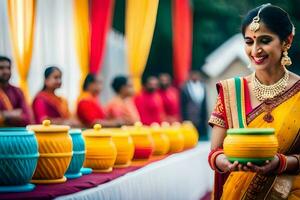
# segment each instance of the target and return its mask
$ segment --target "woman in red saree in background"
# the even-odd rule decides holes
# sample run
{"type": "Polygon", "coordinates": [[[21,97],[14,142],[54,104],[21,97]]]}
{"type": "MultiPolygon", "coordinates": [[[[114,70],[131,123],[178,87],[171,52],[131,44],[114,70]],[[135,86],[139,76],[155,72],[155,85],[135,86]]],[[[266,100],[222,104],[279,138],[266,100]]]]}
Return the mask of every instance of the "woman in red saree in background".
{"type": "Polygon", "coordinates": [[[300,157],[299,159],[300,148],[300,77],[285,68],[292,64],[287,52],[291,45],[294,34],[294,27],[287,13],[280,8],[269,4],[265,4],[255,9],[251,10],[245,18],[242,24],[242,31],[245,42],[245,50],[255,70],[254,74],[244,77],[225,80],[218,83],[217,87],[219,95],[215,109],[212,114],[209,122],[213,127],[211,145],[212,150],[209,156],[209,162],[211,166],[215,171],[215,183],[213,195],[213,199],[231,199],[235,200],[244,199],[300,199],[300,157]],[[244,128],[242,127],[257,128],[274,128],[279,144],[278,152],[272,161],[267,161],[263,166],[257,166],[252,163],[248,163],[245,165],[239,164],[236,160],[234,163],[230,163],[224,154],[222,148],[227,129],[232,128],[244,128]]]}
{"type": "Polygon", "coordinates": [[[84,81],[82,94],[79,96],[77,106],[77,115],[80,120],[84,125],[86,127],[91,127],[95,124],[98,123],[105,127],[118,127],[124,124],[123,123],[122,121],[118,119],[107,119],[106,115],[102,107],[98,98],[102,88],[102,82],[96,76],[92,74],[88,74],[84,81]]]}
{"type": "Polygon", "coordinates": [[[107,118],[110,119],[119,119],[123,121],[126,125],[133,125],[135,122],[140,121],[140,117],[136,107],[133,100],[134,91],[133,86],[131,80],[124,76],[118,76],[113,79],[113,80],[111,85],[116,94],[116,96],[107,104],[106,108],[107,118]]]}
{"type": "Polygon", "coordinates": [[[45,69],[44,76],[45,79],[43,89],[37,94],[33,101],[32,106],[36,122],[41,124],[43,120],[47,119],[51,120],[52,124],[59,124],[68,125],[76,127],[80,127],[81,125],[79,121],[71,117],[68,107],[67,101],[62,97],[56,95],[55,92],[57,89],[61,87],[62,72],[59,68],[52,66],[45,69]]]}

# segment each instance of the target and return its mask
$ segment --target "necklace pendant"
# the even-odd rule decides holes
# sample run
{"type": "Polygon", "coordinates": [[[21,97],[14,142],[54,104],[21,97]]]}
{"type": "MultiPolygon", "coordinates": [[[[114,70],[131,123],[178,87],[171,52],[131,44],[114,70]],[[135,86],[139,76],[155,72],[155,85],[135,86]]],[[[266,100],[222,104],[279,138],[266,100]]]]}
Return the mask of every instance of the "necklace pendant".
{"type": "Polygon", "coordinates": [[[274,117],[269,113],[265,114],[263,118],[264,120],[265,121],[269,123],[273,122],[274,121],[274,117]]]}

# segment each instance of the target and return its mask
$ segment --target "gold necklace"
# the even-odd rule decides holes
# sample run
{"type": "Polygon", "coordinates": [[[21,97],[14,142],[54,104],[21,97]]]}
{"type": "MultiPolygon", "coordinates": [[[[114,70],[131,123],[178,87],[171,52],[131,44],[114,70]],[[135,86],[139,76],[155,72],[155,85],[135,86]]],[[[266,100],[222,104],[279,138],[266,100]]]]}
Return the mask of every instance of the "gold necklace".
{"type": "Polygon", "coordinates": [[[283,77],[273,85],[264,85],[256,78],[255,73],[253,73],[252,78],[252,80],[254,88],[254,93],[256,97],[259,101],[264,101],[268,99],[271,99],[283,93],[285,90],[288,83],[289,78],[289,74],[287,70],[285,68],[285,72],[283,77]]]}

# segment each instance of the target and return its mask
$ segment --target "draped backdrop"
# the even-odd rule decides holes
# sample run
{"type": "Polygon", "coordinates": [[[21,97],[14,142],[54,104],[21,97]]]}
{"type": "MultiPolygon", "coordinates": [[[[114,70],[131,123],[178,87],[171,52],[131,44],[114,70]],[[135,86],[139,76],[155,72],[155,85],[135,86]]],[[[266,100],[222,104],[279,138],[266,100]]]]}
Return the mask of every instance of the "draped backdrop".
{"type": "Polygon", "coordinates": [[[7,0],[8,4],[8,13],[9,19],[11,40],[13,47],[13,53],[19,73],[20,88],[24,91],[26,97],[29,97],[29,93],[27,81],[28,72],[29,72],[32,54],[34,34],[35,22],[35,0],[22,0],[24,1],[16,0],[7,0]]]}
{"type": "Polygon", "coordinates": [[[190,2],[190,0],[172,0],[172,12],[173,44],[173,70],[175,79],[175,83],[179,86],[187,79],[189,70],[190,70],[192,58],[192,12],[190,2]]]}
{"type": "MultiPolygon", "coordinates": [[[[71,108],[75,105],[77,97],[82,87],[82,83],[87,74],[91,73],[103,76],[105,81],[104,95],[108,96],[111,78],[118,74],[128,74],[133,78],[134,86],[137,92],[141,87],[141,78],[147,62],[155,27],[159,0],[126,0],[125,33],[125,37],[111,29],[111,25],[115,0],[0,0],[0,20],[2,27],[0,34],[0,54],[12,57],[13,65],[12,82],[21,87],[28,99],[32,99],[43,86],[43,74],[46,67],[55,65],[63,71],[63,86],[57,93],[66,97],[71,104],[71,108]]],[[[186,79],[191,62],[192,24],[192,11],[188,0],[173,0],[173,46],[174,72],[176,81],[180,84],[186,79]]]]}
{"type": "Polygon", "coordinates": [[[128,54],[129,70],[130,74],[133,79],[133,83],[136,91],[140,90],[141,86],[141,77],[144,71],[147,61],[150,49],[154,31],[156,19],[159,0],[127,0],[126,9],[125,35],[127,41],[128,49],[128,54]]]}

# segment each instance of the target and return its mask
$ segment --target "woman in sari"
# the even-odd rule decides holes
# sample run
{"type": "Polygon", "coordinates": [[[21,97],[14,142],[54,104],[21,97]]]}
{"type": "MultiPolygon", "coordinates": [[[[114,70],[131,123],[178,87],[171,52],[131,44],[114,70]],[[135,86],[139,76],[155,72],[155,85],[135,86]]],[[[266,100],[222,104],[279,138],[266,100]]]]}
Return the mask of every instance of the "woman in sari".
{"type": "Polygon", "coordinates": [[[43,88],[36,96],[33,101],[32,106],[36,122],[41,124],[43,120],[48,119],[54,124],[58,124],[69,125],[75,127],[80,127],[81,125],[79,121],[71,117],[68,107],[67,101],[62,97],[56,95],[55,92],[58,88],[60,88],[62,83],[61,81],[62,77],[62,73],[60,69],[54,66],[46,68],[44,75],[44,84],[43,88]]]}
{"type": "Polygon", "coordinates": [[[131,81],[128,77],[124,76],[118,76],[113,79],[111,86],[116,94],[116,96],[112,98],[109,102],[106,107],[106,112],[108,120],[109,119],[119,119],[123,121],[127,125],[132,125],[136,122],[140,121],[140,117],[134,102],[133,99],[134,91],[133,86],[131,81]]]}
{"type": "Polygon", "coordinates": [[[116,119],[107,119],[107,117],[102,107],[98,98],[102,88],[102,84],[101,80],[100,80],[92,74],[88,74],[84,81],[82,94],[79,96],[77,106],[77,115],[80,120],[84,125],[86,127],[92,127],[94,124],[99,123],[103,126],[106,127],[118,127],[124,124],[122,120],[116,119]]]}
{"type": "Polygon", "coordinates": [[[209,164],[215,171],[215,183],[213,195],[213,199],[231,199],[235,200],[244,199],[300,199],[300,157],[299,159],[300,148],[300,77],[285,68],[292,64],[288,54],[288,50],[291,46],[295,29],[287,13],[279,7],[268,4],[265,4],[250,11],[244,19],[242,26],[242,31],[245,43],[245,51],[249,58],[252,66],[256,71],[252,74],[245,77],[229,79],[217,83],[218,96],[217,103],[209,121],[212,128],[211,152],[209,156],[209,164]],[[250,163],[243,165],[236,161],[232,163],[228,161],[222,150],[223,142],[226,135],[226,130],[230,128],[245,128],[274,128],[279,144],[278,152],[273,159],[260,166],[250,163]]]}

